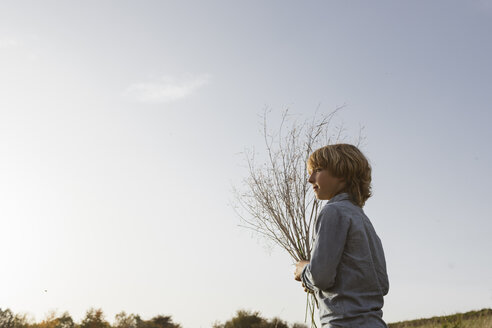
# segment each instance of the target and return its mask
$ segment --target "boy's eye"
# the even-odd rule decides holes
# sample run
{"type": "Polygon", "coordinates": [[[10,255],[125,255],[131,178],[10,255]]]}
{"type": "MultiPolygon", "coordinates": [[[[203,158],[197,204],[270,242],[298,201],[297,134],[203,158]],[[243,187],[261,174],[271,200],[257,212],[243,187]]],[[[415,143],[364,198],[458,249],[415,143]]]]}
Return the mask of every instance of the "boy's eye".
{"type": "Polygon", "coordinates": [[[318,172],[322,171],[322,168],[313,168],[311,172],[310,170],[310,174],[318,173],[318,172]]]}

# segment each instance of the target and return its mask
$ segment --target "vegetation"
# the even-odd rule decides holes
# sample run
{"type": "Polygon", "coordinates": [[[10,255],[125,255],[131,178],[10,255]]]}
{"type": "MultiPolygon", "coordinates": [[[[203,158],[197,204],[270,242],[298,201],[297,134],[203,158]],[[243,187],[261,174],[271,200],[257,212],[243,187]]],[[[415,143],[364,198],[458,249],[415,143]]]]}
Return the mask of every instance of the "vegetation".
{"type": "Polygon", "coordinates": [[[116,314],[113,326],[106,320],[102,310],[92,308],[87,311],[85,316],[79,324],[75,323],[69,313],[66,312],[59,316],[54,312],[49,313],[44,320],[38,323],[29,321],[26,315],[14,314],[10,309],[2,310],[0,307],[0,328],[181,328],[181,325],[173,322],[171,316],[158,315],[149,320],[143,320],[139,315],[129,314],[123,312],[116,314]]]}
{"type": "MultiPolygon", "coordinates": [[[[213,325],[213,328],[289,328],[288,324],[284,321],[278,318],[274,318],[270,320],[268,320],[260,316],[259,312],[252,312],[243,310],[239,310],[233,318],[227,321],[223,324],[217,323],[213,325]]],[[[291,328],[306,328],[306,326],[302,324],[294,324],[291,328]]]]}
{"type": "MultiPolygon", "coordinates": [[[[23,314],[15,314],[9,309],[4,310],[0,308],[0,328],[182,328],[180,324],[174,323],[171,316],[158,315],[149,320],[144,320],[138,315],[123,312],[116,314],[112,325],[106,319],[101,309],[89,309],[80,323],[75,323],[68,312],[59,315],[54,312],[49,313],[43,321],[36,323],[28,319],[27,315],[23,314]]],[[[492,328],[492,309],[482,309],[482,310],[437,317],[392,323],[388,324],[388,328],[492,328]]],[[[224,323],[215,323],[212,328],[308,328],[303,324],[295,323],[291,325],[279,318],[267,319],[261,316],[259,312],[239,310],[234,317],[224,323]]]]}
{"type": "Polygon", "coordinates": [[[459,313],[451,315],[414,320],[394,323],[388,325],[389,328],[492,328],[492,309],[483,309],[479,311],[472,311],[464,313],[459,313]]]}

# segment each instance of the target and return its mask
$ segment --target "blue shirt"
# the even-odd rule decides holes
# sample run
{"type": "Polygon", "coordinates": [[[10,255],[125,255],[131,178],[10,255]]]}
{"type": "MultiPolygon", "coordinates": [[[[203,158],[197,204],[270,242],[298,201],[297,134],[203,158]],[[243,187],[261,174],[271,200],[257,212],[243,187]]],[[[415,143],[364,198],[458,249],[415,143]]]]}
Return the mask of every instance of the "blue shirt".
{"type": "Polygon", "coordinates": [[[310,263],[303,269],[301,277],[302,281],[306,287],[313,291],[318,301],[320,318],[322,327],[363,327],[372,328],[387,327],[382,318],[383,296],[388,293],[389,285],[384,254],[382,244],[369,219],[360,207],[351,202],[348,193],[341,193],[330,199],[320,212],[315,227],[315,236],[310,263]]]}

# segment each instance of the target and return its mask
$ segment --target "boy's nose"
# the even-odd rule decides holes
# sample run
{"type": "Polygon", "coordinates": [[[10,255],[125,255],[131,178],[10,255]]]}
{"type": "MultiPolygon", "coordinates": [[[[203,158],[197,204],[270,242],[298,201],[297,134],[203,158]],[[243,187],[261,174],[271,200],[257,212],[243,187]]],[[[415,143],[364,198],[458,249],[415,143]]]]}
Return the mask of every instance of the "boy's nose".
{"type": "Polygon", "coordinates": [[[309,183],[313,184],[314,182],[314,177],[313,179],[314,174],[315,173],[311,174],[308,180],[309,183]]]}

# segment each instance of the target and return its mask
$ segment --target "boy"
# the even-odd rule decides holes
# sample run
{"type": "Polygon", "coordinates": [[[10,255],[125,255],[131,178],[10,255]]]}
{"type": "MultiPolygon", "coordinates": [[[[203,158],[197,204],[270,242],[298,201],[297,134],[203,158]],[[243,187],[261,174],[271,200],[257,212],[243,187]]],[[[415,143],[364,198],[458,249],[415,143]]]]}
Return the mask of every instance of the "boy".
{"type": "Polygon", "coordinates": [[[329,200],[319,214],[315,228],[315,238],[310,261],[301,261],[296,264],[295,279],[301,281],[306,291],[313,292],[318,301],[320,319],[322,327],[363,327],[372,328],[387,327],[382,317],[383,296],[388,293],[389,285],[384,254],[381,242],[368,218],[362,210],[366,200],[371,196],[371,168],[367,160],[357,147],[347,144],[334,144],[316,150],[308,159],[309,182],[312,184],[317,200],[329,200]]]}

